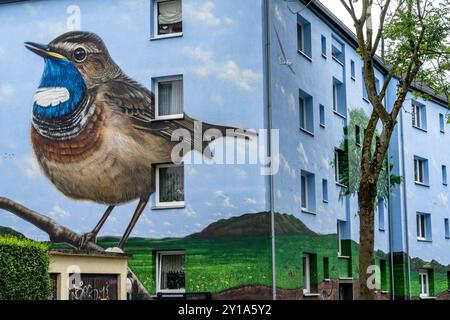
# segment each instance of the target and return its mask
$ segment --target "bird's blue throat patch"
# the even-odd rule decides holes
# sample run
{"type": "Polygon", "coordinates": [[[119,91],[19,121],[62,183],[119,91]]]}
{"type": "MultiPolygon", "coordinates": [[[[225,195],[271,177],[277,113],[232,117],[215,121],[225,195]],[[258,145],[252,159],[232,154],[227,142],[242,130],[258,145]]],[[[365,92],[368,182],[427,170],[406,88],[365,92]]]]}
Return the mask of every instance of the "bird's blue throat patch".
{"type": "Polygon", "coordinates": [[[62,59],[45,59],[45,66],[43,75],[39,86],[38,91],[44,91],[48,88],[57,88],[59,90],[69,94],[68,99],[63,99],[59,102],[48,105],[41,105],[35,100],[33,107],[33,113],[40,118],[62,118],[73,112],[83,100],[86,91],[86,87],[82,76],[75,66],[70,61],[62,59]]]}

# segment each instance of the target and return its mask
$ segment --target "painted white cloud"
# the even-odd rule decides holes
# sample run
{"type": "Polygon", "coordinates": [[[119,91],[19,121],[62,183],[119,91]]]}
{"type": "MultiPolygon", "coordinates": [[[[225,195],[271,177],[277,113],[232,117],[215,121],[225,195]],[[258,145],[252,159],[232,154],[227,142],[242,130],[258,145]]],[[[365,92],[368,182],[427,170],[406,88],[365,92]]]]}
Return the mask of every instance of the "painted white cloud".
{"type": "Polygon", "coordinates": [[[205,24],[211,26],[217,27],[223,25],[227,26],[232,24],[233,20],[227,16],[222,18],[215,15],[214,11],[215,5],[213,1],[206,1],[199,5],[195,5],[188,3],[185,6],[185,12],[186,16],[196,22],[205,24]]]}
{"type": "MultiPolygon", "coordinates": [[[[254,87],[255,82],[256,82],[262,78],[261,74],[256,72],[249,68],[243,68],[238,65],[236,61],[232,59],[222,62],[215,61],[213,51],[199,47],[186,47],[182,49],[182,53],[186,56],[200,63],[202,63],[192,69],[193,73],[199,77],[215,76],[216,78],[233,84],[243,91],[251,91],[254,87]]],[[[223,98],[219,98],[219,104],[223,102],[223,98]]]]}
{"type": "Polygon", "coordinates": [[[0,101],[5,100],[13,96],[14,92],[14,88],[9,84],[7,83],[3,83],[1,84],[0,85],[0,101]]]}
{"type": "Polygon", "coordinates": [[[149,218],[148,217],[146,214],[143,214],[140,219],[140,222],[146,225],[146,226],[153,227],[155,226],[154,222],[149,218]]]}
{"type": "Polygon", "coordinates": [[[68,31],[67,26],[65,21],[56,22],[52,22],[44,21],[45,22],[40,22],[37,27],[39,31],[38,36],[41,39],[52,39],[68,31]]]}
{"type": "Polygon", "coordinates": [[[295,113],[296,109],[296,102],[295,98],[293,94],[290,94],[288,98],[288,102],[289,110],[293,113],[295,113]]]}
{"type": "Polygon", "coordinates": [[[194,210],[191,205],[188,204],[184,210],[183,209],[182,214],[186,217],[192,218],[197,216],[196,212],[194,210]]]}
{"type": "Polygon", "coordinates": [[[448,207],[449,200],[447,196],[443,193],[442,192],[437,194],[437,199],[439,203],[446,207],[448,207]]]}
{"type": "Polygon", "coordinates": [[[284,155],[280,153],[280,163],[283,170],[293,178],[297,177],[296,176],[296,173],[294,169],[292,168],[287,160],[284,156],[284,155]]]}
{"type": "Polygon", "coordinates": [[[309,164],[309,160],[303,144],[304,143],[299,143],[297,149],[298,152],[301,160],[305,165],[309,164]]]}
{"type": "Polygon", "coordinates": [[[24,175],[28,178],[33,179],[40,175],[40,169],[38,164],[37,161],[33,155],[27,155],[22,157],[17,161],[17,165],[18,167],[24,175]]]}
{"type": "Polygon", "coordinates": [[[60,218],[67,218],[71,216],[71,214],[67,211],[63,209],[60,205],[56,203],[53,207],[49,214],[50,216],[60,218]]]}
{"type": "Polygon", "coordinates": [[[231,202],[231,198],[227,195],[225,193],[223,190],[216,190],[214,194],[215,198],[221,198],[222,200],[222,205],[224,208],[233,209],[237,207],[231,202]]]}

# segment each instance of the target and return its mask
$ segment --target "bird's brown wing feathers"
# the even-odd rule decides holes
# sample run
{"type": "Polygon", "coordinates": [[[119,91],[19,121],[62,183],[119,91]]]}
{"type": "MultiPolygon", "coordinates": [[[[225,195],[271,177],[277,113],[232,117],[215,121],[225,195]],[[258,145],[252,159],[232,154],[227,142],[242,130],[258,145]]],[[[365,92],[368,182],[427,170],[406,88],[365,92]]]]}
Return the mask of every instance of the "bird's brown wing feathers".
{"type": "MultiPolygon", "coordinates": [[[[168,141],[179,142],[171,140],[175,131],[179,129],[184,129],[189,133],[190,139],[183,136],[183,142],[188,145],[191,149],[195,149],[208,157],[212,156],[208,146],[214,140],[208,133],[215,135],[220,134],[224,136],[230,133],[226,130],[234,131],[238,128],[211,124],[204,122],[200,122],[186,115],[181,119],[165,120],[154,121],[154,94],[130,78],[112,81],[110,81],[104,91],[104,97],[108,106],[123,113],[131,118],[133,125],[138,129],[163,138],[168,141]],[[215,134],[207,130],[215,129],[215,134]]],[[[244,133],[240,130],[241,133],[233,134],[234,137],[249,138],[256,135],[253,133],[244,133]]]]}
{"type": "Polygon", "coordinates": [[[104,93],[104,98],[109,106],[118,111],[120,111],[129,116],[144,122],[150,122],[154,117],[154,98],[153,93],[135,81],[129,78],[113,80],[107,83],[103,89],[104,93]]]}

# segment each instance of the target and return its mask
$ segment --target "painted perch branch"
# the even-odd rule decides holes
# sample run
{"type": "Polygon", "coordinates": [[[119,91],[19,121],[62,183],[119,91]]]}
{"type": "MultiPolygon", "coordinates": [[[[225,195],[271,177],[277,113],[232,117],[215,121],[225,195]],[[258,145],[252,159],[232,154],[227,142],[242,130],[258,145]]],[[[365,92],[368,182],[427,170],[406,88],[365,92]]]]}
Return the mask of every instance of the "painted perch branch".
{"type": "MultiPolygon", "coordinates": [[[[0,197],[0,209],[10,212],[35,226],[48,234],[51,242],[56,243],[65,243],[77,248],[79,248],[83,238],[75,232],[59,224],[52,219],[27,208],[20,204],[14,201],[4,197],[0,197]]],[[[133,293],[141,299],[151,299],[151,298],[148,292],[135,275],[129,268],[128,270],[134,283],[133,293]]],[[[92,242],[89,242],[84,245],[85,251],[98,252],[105,252],[103,248],[92,242]]]]}

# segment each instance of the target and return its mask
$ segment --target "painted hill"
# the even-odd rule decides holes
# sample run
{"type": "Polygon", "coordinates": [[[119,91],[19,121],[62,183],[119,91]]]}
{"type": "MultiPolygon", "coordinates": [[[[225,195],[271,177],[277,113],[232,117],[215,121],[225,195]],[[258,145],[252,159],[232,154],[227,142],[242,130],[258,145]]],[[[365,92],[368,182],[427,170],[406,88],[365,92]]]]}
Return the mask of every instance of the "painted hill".
{"type": "MultiPolygon", "coordinates": [[[[234,217],[220,220],[211,224],[202,231],[191,235],[185,238],[200,239],[208,239],[228,237],[251,236],[266,236],[270,235],[270,214],[267,212],[259,212],[261,213],[250,214],[246,214],[238,217],[234,217]]],[[[275,213],[275,231],[277,235],[284,234],[298,234],[315,235],[315,233],[306,227],[303,222],[302,222],[293,215],[275,213]]]]}
{"type": "Polygon", "coordinates": [[[0,226],[0,236],[14,236],[21,239],[26,238],[23,234],[13,229],[8,227],[0,226]]]}

